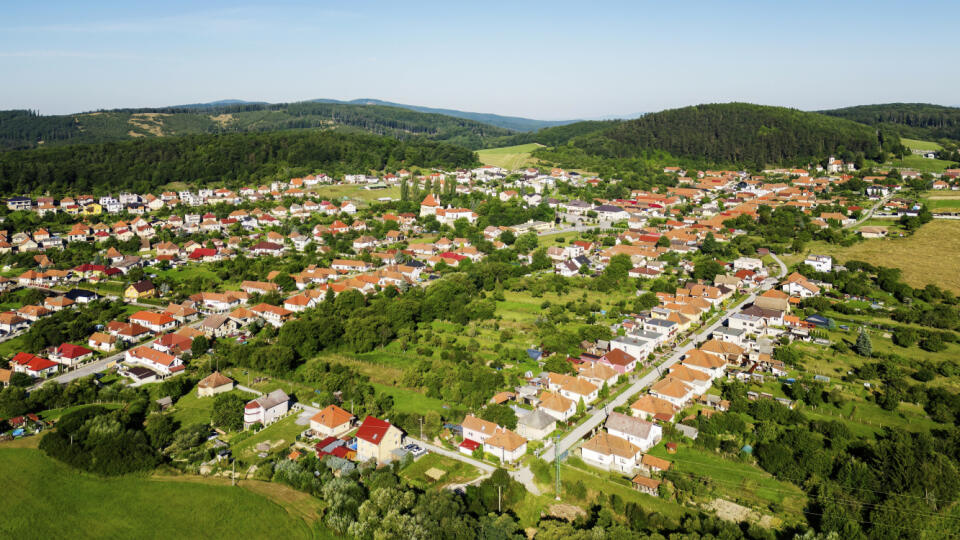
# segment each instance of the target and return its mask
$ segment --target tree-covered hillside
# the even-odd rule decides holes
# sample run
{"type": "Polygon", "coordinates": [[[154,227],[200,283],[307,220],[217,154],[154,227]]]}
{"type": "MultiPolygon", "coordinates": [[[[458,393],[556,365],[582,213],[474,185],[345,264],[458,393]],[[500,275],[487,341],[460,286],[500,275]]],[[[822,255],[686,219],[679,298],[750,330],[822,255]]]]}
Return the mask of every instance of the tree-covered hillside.
{"type": "Polygon", "coordinates": [[[532,143],[537,143],[547,146],[556,146],[565,144],[575,137],[580,137],[609,129],[621,122],[620,120],[609,120],[607,121],[583,121],[557,126],[544,128],[534,132],[515,134],[491,142],[492,146],[509,146],[532,143]]]}
{"type": "Polygon", "coordinates": [[[510,136],[514,131],[467,119],[386,106],[307,102],[286,104],[240,104],[147,109],[124,109],[67,115],[43,116],[31,111],[0,111],[0,150],[83,143],[111,142],[140,138],[202,134],[261,132],[297,129],[326,129],[348,127],[404,140],[416,137],[448,142],[472,149],[483,148],[489,138],[510,136]]]}
{"type": "Polygon", "coordinates": [[[257,134],[196,135],[166,138],[142,138],[134,141],[53,147],[0,153],[0,192],[11,194],[47,191],[53,193],[116,192],[121,189],[148,192],[168,183],[179,181],[212,184],[238,185],[275,177],[285,179],[295,175],[321,170],[329,174],[364,172],[407,166],[456,168],[474,165],[478,161],[474,152],[460,147],[419,138],[404,141],[366,134],[329,131],[286,131],[257,134]]]}
{"type": "MultiPolygon", "coordinates": [[[[820,159],[847,151],[870,158],[879,157],[883,140],[873,128],[847,120],[792,109],[739,103],[692,106],[650,114],[637,119],[618,123],[608,129],[573,139],[572,144],[591,155],[613,158],[635,158],[654,150],[664,151],[676,156],[700,160],[708,163],[723,163],[760,167],[771,164],[820,159]]],[[[898,142],[894,136],[892,141],[888,136],[887,143],[898,142]]]]}
{"type": "Polygon", "coordinates": [[[906,137],[927,140],[945,138],[960,140],[960,108],[920,103],[890,103],[858,106],[822,111],[823,114],[851,120],[865,124],[884,127],[906,137]]]}

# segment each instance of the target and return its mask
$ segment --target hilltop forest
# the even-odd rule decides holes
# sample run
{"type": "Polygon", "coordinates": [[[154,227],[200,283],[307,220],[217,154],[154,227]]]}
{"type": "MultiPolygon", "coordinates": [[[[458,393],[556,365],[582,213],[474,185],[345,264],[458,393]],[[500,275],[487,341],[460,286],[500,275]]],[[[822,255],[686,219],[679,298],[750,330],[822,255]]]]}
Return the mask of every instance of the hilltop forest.
{"type": "Polygon", "coordinates": [[[856,106],[832,110],[822,111],[824,114],[890,130],[904,137],[928,140],[947,138],[956,140],[960,139],[960,108],[918,103],[892,103],[886,104],[856,106]]]}
{"type": "Polygon", "coordinates": [[[484,148],[489,138],[511,136],[515,131],[467,119],[386,106],[311,102],[286,104],[244,104],[203,107],[193,106],[174,108],[124,109],[67,115],[44,116],[25,110],[0,111],[0,150],[83,143],[113,142],[133,139],[203,134],[264,132],[301,129],[352,129],[403,140],[418,138],[448,142],[471,149],[484,148]]]}
{"type": "Polygon", "coordinates": [[[55,147],[0,153],[0,190],[4,193],[28,193],[39,190],[55,193],[104,193],[125,190],[148,192],[171,182],[186,181],[204,184],[221,183],[239,185],[273,177],[287,179],[291,176],[321,170],[329,174],[365,173],[389,168],[396,169],[406,166],[456,168],[477,164],[476,154],[465,148],[418,138],[406,141],[363,134],[326,131],[286,131],[258,134],[199,135],[143,139],[131,141],[55,147]]]}

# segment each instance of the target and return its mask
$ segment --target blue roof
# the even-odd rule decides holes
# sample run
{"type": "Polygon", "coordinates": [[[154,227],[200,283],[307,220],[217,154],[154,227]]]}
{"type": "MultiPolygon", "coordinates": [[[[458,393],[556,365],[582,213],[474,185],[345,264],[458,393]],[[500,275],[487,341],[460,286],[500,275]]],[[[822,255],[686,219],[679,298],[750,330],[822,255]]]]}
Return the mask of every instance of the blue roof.
{"type": "Polygon", "coordinates": [[[542,352],[536,349],[527,349],[526,352],[529,357],[534,360],[539,360],[542,356],[542,352]]]}

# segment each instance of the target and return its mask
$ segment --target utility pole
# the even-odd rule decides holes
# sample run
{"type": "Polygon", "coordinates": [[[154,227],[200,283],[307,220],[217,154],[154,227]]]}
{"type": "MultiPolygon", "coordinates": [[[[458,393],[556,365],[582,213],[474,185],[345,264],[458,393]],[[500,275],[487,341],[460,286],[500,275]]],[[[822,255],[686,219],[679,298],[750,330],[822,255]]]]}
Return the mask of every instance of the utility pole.
{"type": "Polygon", "coordinates": [[[423,418],[421,415],[420,422],[420,440],[423,441],[423,418]]]}
{"type": "Polygon", "coordinates": [[[556,486],[555,490],[556,496],[556,500],[560,501],[560,488],[561,484],[560,475],[560,467],[559,444],[559,435],[556,434],[554,444],[555,461],[556,473],[556,486]]]}
{"type": "Polygon", "coordinates": [[[502,498],[501,494],[502,492],[502,488],[503,487],[499,486],[497,487],[498,491],[498,513],[502,513],[501,502],[502,498]]]}
{"type": "Polygon", "coordinates": [[[234,459],[232,462],[232,475],[231,473],[232,486],[236,486],[235,466],[236,462],[234,459]]]}

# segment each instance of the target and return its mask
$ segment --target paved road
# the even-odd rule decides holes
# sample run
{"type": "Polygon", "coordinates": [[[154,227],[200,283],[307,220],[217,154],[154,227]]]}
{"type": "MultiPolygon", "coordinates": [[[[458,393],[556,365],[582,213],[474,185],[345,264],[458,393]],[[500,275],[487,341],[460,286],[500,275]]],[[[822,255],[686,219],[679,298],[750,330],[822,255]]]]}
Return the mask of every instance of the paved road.
{"type": "Polygon", "coordinates": [[[858,220],[852,224],[844,226],[843,228],[852,228],[857,226],[873,216],[874,212],[882,205],[886,203],[893,195],[889,194],[883,197],[872,207],[858,220]]]}
{"type": "MultiPolygon", "coordinates": [[[[50,381],[55,381],[61,384],[65,384],[73,380],[107,370],[109,365],[113,362],[123,362],[125,351],[122,351],[110,356],[84,364],[77,368],[63,373],[54,377],[42,380],[28,389],[28,391],[36,389],[50,381]]],[[[137,343],[136,346],[147,345],[160,337],[159,335],[141,343],[137,343]]],[[[199,325],[206,319],[200,319],[185,326],[194,327],[199,325]]],[[[157,308],[157,306],[149,306],[152,308],[157,308]]],[[[257,391],[250,390],[252,393],[257,391]]]]}
{"type": "MultiPolygon", "coordinates": [[[[740,311],[753,302],[758,294],[768,289],[768,284],[753,292],[735,307],[729,310],[718,321],[703,329],[692,337],[686,345],[678,349],[658,366],[639,379],[624,392],[620,394],[605,406],[597,408],[590,414],[589,418],[560,440],[559,449],[561,454],[568,451],[596,428],[606,419],[607,411],[626,404],[636,395],[661,377],[671,366],[680,361],[687,352],[694,348],[697,343],[706,340],[712,332],[721,326],[729,316],[740,311]]],[[[552,442],[542,450],[540,455],[548,462],[553,462],[555,455],[552,442]]],[[[773,257],[781,268],[780,278],[786,273],[786,267],[781,260],[774,255],[773,257]]]]}
{"type": "Polygon", "coordinates": [[[458,451],[453,451],[421,440],[408,435],[404,440],[408,443],[414,443],[427,450],[471,465],[487,473],[491,473],[495,470],[494,466],[477,460],[458,451]]]}

